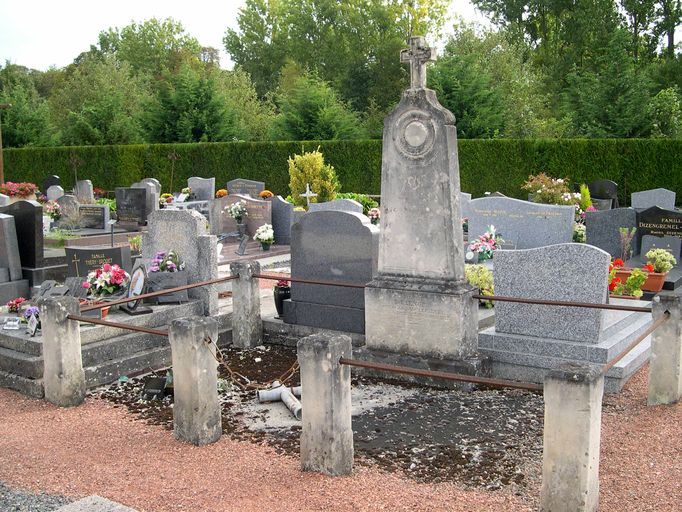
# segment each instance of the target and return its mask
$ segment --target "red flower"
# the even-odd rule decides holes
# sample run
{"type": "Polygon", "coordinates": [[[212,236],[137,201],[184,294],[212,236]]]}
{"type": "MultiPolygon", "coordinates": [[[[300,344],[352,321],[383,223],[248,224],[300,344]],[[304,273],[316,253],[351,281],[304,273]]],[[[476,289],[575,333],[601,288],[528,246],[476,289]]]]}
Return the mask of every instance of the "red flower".
{"type": "Polygon", "coordinates": [[[654,272],[654,268],[652,264],[648,263],[643,266],[643,270],[644,270],[648,272],[654,272]]]}
{"type": "Polygon", "coordinates": [[[617,286],[617,285],[621,283],[621,279],[617,277],[615,277],[609,285],[609,287],[608,285],[609,291],[613,291],[617,286]]]}
{"type": "Polygon", "coordinates": [[[613,263],[614,267],[619,268],[620,268],[624,266],[624,263],[622,259],[618,258],[613,261],[613,263]]]}

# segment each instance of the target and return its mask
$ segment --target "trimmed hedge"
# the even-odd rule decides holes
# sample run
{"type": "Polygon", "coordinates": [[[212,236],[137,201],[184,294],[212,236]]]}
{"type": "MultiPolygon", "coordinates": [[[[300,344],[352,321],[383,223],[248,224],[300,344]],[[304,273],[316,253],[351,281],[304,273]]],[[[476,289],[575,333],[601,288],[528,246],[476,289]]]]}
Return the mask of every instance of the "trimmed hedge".
{"type": "MultiPolygon", "coordinates": [[[[64,189],[72,188],[74,179],[70,158],[75,153],[83,163],[78,169],[78,178],[91,180],[95,186],[111,190],[117,186],[126,186],[145,177],[154,177],[160,180],[166,192],[171,187],[171,162],[167,156],[174,150],[181,158],[175,162],[173,189],[179,190],[190,176],[216,177],[216,188],[223,188],[228,181],[237,177],[264,181],[268,189],[283,196],[289,195],[287,158],[291,155],[320,147],[326,161],[335,167],[344,191],[379,195],[381,179],[381,140],[355,140],[350,141],[253,142],[100,146],[8,149],[4,151],[6,181],[30,181],[41,186],[44,177],[53,174],[61,176],[64,189]]],[[[574,182],[587,182],[598,179],[610,179],[618,183],[621,204],[629,204],[629,194],[634,191],[660,187],[673,190],[682,198],[682,140],[652,139],[633,139],[471,140],[463,139],[458,142],[462,189],[477,197],[489,192],[499,191],[511,197],[526,198],[520,187],[529,174],[544,172],[553,177],[567,178],[574,182]]]]}

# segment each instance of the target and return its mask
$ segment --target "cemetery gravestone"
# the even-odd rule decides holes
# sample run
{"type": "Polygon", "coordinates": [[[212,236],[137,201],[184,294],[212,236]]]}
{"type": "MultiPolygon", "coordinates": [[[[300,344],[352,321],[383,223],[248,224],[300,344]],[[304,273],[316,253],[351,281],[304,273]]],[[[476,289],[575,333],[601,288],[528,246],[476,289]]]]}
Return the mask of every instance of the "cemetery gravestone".
{"type": "Polygon", "coordinates": [[[41,189],[45,194],[50,187],[55,186],[61,186],[61,181],[59,176],[55,175],[51,175],[51,176],[46,177],[43,182],[43,188],[41,189]]]}
{"type": "Polygon", "coordinates": [[[0,207],[9,205],[10,203],[10,197],[6,195],[2,194],[0,194],[0,207]]]}
{"type": "Polygon", "coordinates": [[[160,196],[161,192],[161,187],[160,181],[154,178],[145,178],[140,181],[140,183],[145,184],[149,184],[153,185],[156,193],[160,196]]]}
{"type": "MultiPolygon", "coordinates": [[[[561,244],[526,250],[501,251],[495,255],[494,287],[497,295],[535,299],[546,299],[604,304],[607,298],[608,268],[611,256],[600,249],[584,244],[561,244]]],[[[495,302],[495,329],[497,333],[509,333],[544,338],[597,343],[602,329],[602,310],[504,302],[495,302]]]]}
{"type": "Polygon", "coordinates": [[[291,221],[293,206],[292,204],[286,201],[280,196],[274,196],[269,201],[271,204],[271,212],[273,231],[274,231],[276,243],[280,245],[290,245],[291,221]]]}
{"type": "Polygon", "coordinates": [[[0,208],[0,212],[14,217],[18,246],[24,276],[29,280],[32,286],[38,285],[46,278],[51,268],[44,268],[43,217],[42,205],[34,201],[19,201],[5,207],[0,208]]]}
{"type": "Polygon", "coordinates": [[[652,207],[658,207],[663,209],[674,210],[675,207],[676,193],[666,189],[658,188],[655,189],[632,193],[631,198],[631,206],[636,209],[646,209],[652,207]]]}
{"type": "MultiPolygon", "coordinates": [[[[211,227],[211,233],[217,235],[228,233],[236,232],[238,228],[235,220],[229,216],[226,208],[230,205],[240,201],[245,201],[248,214],[243,220],[246,225],[247,233],[253,236],[257,228],[265,224],[272,224],[272,205],[270,201],[256,199],[243,195],[235,195],[231,194],[228,196],[211,200],[209,207],[209,223],[211,227]]],[[[275,243],[279,243],[276,238],[275,243]]]]}
{"type": "MultiPolygon", "coordinates": [[[[370,281],[376,268],[379,234],[379,229],[360,213],[336,211],[310,212],[291,229],[291,277],[318,280],[334,280],[346,283],[364,284],[370,281]]],[[[284,302],[284,322],[358,333],[365,332],[365,298],[363,289],[291,282],[291,298],[284,302]]]]}
{"type": "Polygon", "coordinates": [[[53,185],[46,190],[46,195],[48,200],[53,201],[58,201],[56,200],[65,195],[64,190],[60,185],[53,185]]]}
{"type": "Polygon", "coordinates": [[[152,211],[158,210],[159,206],[159,195],[156,191],[156,187],[153,183],[145,182],[138,182],[132,184],[130,188],[137,189],[142,189],[146,190],[146,197],[145,201],[146,209],[145,216],[148,217],[152,211]]]}
{"type": "Polygon", "coordinates": [[[79,203],[89,204],[94,202],[94,191],[92,183],[90,180],[81,180],[76,183],[76,185],[74,189],[74,193],[79,203]]]}
{"type": "MultiPolygon", "coordinates": [[[[459,167],[457,155],[457,140],[454,115],[439,104],[434,91],[426,89],[426,63],[435,60],[435,52],[427,46],[423,37],[411,37],[409,49],[401,51],[401,62],[410,62],[411,87],[403,93],[400,103],[385,119],[383,136],[381,193],[382,213],[377,274],[365,290],[366,346],[368,350],[425,356],[433,359],[474,360],[477,352],[477,326],[475,305],[464,275],[464,253],[461,220],[459,167]]],[[[463,371],[477,372],[476,363],[472,362],[463,371]]],[[[306,220],[306,216],[294,225],[294,229],[306,220]]]]}
{"type": "Polygon", "coordinates": [[[129,224],[141,225],[145,223],[147,219],[147,199],[148,191],[147,187],[141,188],[128,188],[118,187],[115,189],[117,209],[117,217],[119,224],[129,224]]]}
{"type": "Polygon", "coordinates": [[[642,211],[637,212],[637,227],[638,239],[647,234],[658,236],[672,236],[682,238],[682,211],[664,209],[657,206],[653,206],[642,211]]]}
{"type": "Polygon", "coordinates": [[[599,210],[605,210],[614,208],[618,208],[618,198],[617,193],[618,185],[614,182],[610,180],[597,180],[587,184],[590,195],[593,201],[593,206],[599,210]]]}
{"type": "Polygon", "coordinates": [[[82,228],[101,229],[107,229],[110,218],[109,205],[92,204],[88,205],[79,205],[80,224],[82,228]]]}
{"type": "MultiPolygon", "coordinates": [[[[590,212],[586,212],[585,225],[586,223],[586,243],[599,248],[605,251],[615,258],[623,258],[620,233],[618,229],[623,228],[631,229],[637,226],[637,216],[636,211],[632,208],[617,208],[609,210],[590,212]]],[[[631,251],[637,251],[633,240],[631,251]]],[[[624,259],[629,258],[626,254],[624,259]]]]}
{"type": "Polygon", "coordinates": [[[227,189],[230,195],[235,194],[249,195],[254,198],[259,197],[259,193],[265,189],[265,183],[257,181],[249,180],[240,178],[240,179],[231,180],[227,184],[227,189]]]}
{"type": "Polygon", "coordinates": [[[18,241],[14,217],[10,215],[0,214],[0,270],[4,269],[7,270],[7,279],[0,279],[0,282],[15,281],[22,279],[22,272],[18,241]]]}
{"type": "Polygon", "coordinates": [[[572,241],[575,210],[573,206],[562,206],[539,204],[506,197],[485,197],[472,200],[469,204],[468,231],[470,241],[485,233],[492,224],[500,236],[517,249],[527,249],[563,243],[568,243],[572,241]]]}
{"type": "Polygon", "coordinates": [[[338,199],[336,200],[320,203],[311,203],[309,206],[308,212],[321,211],[345,211],[363,214],[363,206],[358,201],[347,199],[338,199]]]}
{"type": "Polygon", "coordinates": [[[66,218],[74,216],[78,214],[79,203],[75,196],[71,195],[64,195],[55,200],[61,208],[61,212],[62,218],[66,218]]]}
{"type": "Polygon", "coordinates": [[[213,199],[215,195],[215,177],[206,179],[199,177],[192,177],[187,180],[188,185],[192,190],[197,201],[207,201],[213,199]]]}
{"type": "Polygon", "coordinates": [[[118,265],[125,270],[130,273],[132,269],[130,247],[126,245],[119,247],[96,246],[88,247],[69,247],[65,248],[66,258],[68,266],[67,276],[72,277],[85,278],[89,272],[93,271],[105,264],[118,265]]]}
{"type": "Polygon", "coordinates": [[[678,266],[682,265],[681,256],[682,242],[682,238],[667,236],[661,237],[649,235],[644,235],[642,238],[640,253],[642,261],[646,261],[646,253],[653,249],[665,249],[673,255],[677,261],[678,266]]]}

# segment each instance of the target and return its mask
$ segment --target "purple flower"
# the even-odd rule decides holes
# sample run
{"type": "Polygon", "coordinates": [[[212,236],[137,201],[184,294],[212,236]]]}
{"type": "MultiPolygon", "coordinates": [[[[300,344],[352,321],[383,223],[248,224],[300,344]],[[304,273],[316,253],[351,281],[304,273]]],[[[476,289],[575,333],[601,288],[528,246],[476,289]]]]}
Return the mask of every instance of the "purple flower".
{"type": "Polygon", "coordinates": [[[39,308],[35,306],[31,306],[25,310],[24,315],[23,313],[24,318],[28,319],[32,316],[39,316],[39,312],[40,312],[39,308]]]}

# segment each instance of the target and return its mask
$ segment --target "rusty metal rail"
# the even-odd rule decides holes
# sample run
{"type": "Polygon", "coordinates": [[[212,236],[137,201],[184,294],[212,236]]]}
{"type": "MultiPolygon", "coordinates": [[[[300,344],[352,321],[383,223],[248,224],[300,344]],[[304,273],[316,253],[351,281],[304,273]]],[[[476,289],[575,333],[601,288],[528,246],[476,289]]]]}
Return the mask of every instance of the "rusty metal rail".
{"type": "Polygon", "coordinates": [[[300,278],[296,278],[264,274],[253,274],[252,277],[273,280],[283,280],[300,283],[309,284],[324,285],[354,288],[365,288],[367,284],[337,282],[336,281],[316,280],[306,279],[300,278]]]}
{"type": "Polygon", "coordinates": [[[535,299],[531,299],[516,297],[488,295],[474,294],[472,298],[476,299],[492,301],[511,302],[527,304],[548,305],[559,306],[578,307],[592,309],[598,309],[649,313],[653,312],[651,307],[630,306],[611,304],[587,303],[582,302],[562,301],[535,299]]]}
{"type": "Polygon", "coordinates": [[[81,308],[81,312],[86,312],[116,305],[124,304],[141,300],[160,296],[190,289],[224,282],[236,279],[240,276],[237,275],[236,275],[190,284],[177,287],[156,292],[152,292],[114,301],[102,303],[103,304],[95,304],[81,308]]]}
{"type": "Polygon", "coordinates": [[[643,332],[612,360],[605,365],[602,369],[602,375],[604,375],[633,349],[647,337],[653,333],[658,327],[670,319],[670,314],[667,310],[661,317],[651,323],[649,327],[643,332]]]}
{"type": "Polygon", "coordinates": [[[536,391],[543,391],[543,385],[532,383],[526,383],[501,379],[498,379],[457,374],[447,372],[427,370],[401,366],[396,366],[385,364],[345,358],[339,358],[339,363],[342,364],[386,372],[418,376],[450,381],[468,382],[478,384],[496,387],[504,387],[536,391]]]}
{"type": "Polygon", "coordinates": [[[67,318],[71,320],[116,328],[133,331],[162,336],[168,336],[168,332],[141,326],[136,326],[115,322],[111,322],[97,318],[78,315],[67,315],[67,318]]]}

